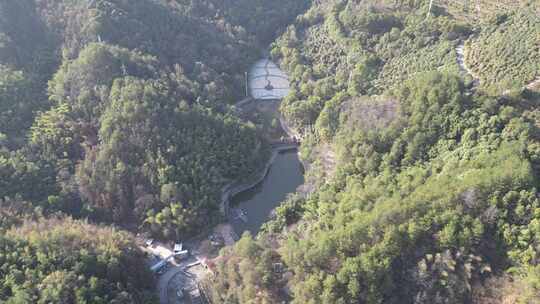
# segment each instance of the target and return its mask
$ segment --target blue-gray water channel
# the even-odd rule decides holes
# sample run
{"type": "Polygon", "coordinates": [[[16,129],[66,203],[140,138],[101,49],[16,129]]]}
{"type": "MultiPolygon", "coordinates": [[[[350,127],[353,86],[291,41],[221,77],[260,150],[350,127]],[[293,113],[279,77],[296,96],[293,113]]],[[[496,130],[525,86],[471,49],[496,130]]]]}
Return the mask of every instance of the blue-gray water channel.
{"type": "Polygon", "coordinates": [[[234,219],[231,221],[235,231],[239,235],[248,230],[252,235],[256,235],[264,223],[269,220],[272,210],[279,206],[286,198],[288,194],[295,192],[298,187],[304,183],[304,171],[296,150],[283,152],[278,154],[269,171],[265,179],[255,187],[235,195],[231,200],[231,206],[246,212],[245,221],[239,218],[234,219]]]}

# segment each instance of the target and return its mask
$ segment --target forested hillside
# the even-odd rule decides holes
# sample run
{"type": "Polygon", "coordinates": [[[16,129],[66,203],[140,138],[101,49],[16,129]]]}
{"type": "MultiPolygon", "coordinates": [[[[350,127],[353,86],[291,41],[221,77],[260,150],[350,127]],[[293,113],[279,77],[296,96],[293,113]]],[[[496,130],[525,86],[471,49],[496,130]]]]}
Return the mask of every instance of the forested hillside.
{"type": "Polygon", "coordinates": [[[493,23],[483,27],[481,32],[467,44],[466,59],[474,73],[480,77],[480,87],[493,94],[500,94],[509,89],[519,89],[540,77],[540,50],[539,46],[540,32],[540,25],[538,21],[538,14],[533,11],[525,10],[510,14],[500,14],[493,23]]]}
{"type": "Polygon", "coordinates": [[[290,196],[278,207],[257,237],[245,233],[235,245],[223,248],[204,286],[213,303],[373,304],[540,303],[540,119],[538,82],[540,67],[540,3],[536,0],[510,1],[446,1],[394,0],[138,0],[0,0],[0,303],[156,303],[154,282],[131,232],[143,233],[165,241],[179,241],[211,229],[220,219],[221,188],[255,175],[272,153],[264,126],[243,119],[233,105],[244,98],[244,73],[270,47],[271,58],[290,76],[291,93],[281,102],[280,111],[288,125],[302,136],[300,151],[307,170],[305,190],[290,196]]]}
{"type": "Polygon", "coordinates": [[[151,275],[146,268],[143,253],[139,252],[132,238],[125,233],[118,232],[111,228],[102,228],[65,218],[35,221],[28,221],[16,228],[11,228],[0,236],[0,302],[5,303],[126,303],[155,303],[155,297],[152,292],[153,284],[151,275]]]}
{"type": "Polygon", "coordinates": [[[242,121],[231,113],[229,106],[243,97],[244,72],[257,57],[264,46],[256,35],[261,30],[270,38],[278,33],[280,24],[291,22],[304,6],[300,4],[281,8],[281,0],[267,7],[276,17],[259,29],[247,28],[245,22],[262,18],[263,12],[242,6],[243,12],[253,19],[245,20],[216,6],[209,6],[203,15],[193,7],[208,6],[206,1],[175,2],[106,0],[86,1],[24,0],[0,2],[0,303],[156,303],[153,279],[148,272],[145,259],[130,235],[115,229],[95,226],[98,221],[172,240],[187,237],[200,232],[219,220],[220,189],[226,184],[248,175],[258,169],[268,156],[268,144],[262,137],[258,126],[242,121]],[[88,218],[92,224],[70,218],[88,218]]]}
{"type": "Polygon", "coordinates": [[[268,155],[268,145],[259,134],[259,127],[240,120],[230,113],[229,105],[242,98],[245,72],[264,46],[258,39],[259,32],[267,40],[276,35],[281,24],[291,21],[307,4],[301,1],[282,6],[280,1],[266,5],[263,12],[258,5],[214,3],[210,1],[164,2],[146,0],[134,2],[118,0],[74,1],[22,0],[0,2],[0,102],[0,197],[19,198],[43,209],[45,214],[61,211],[76,217],[87,217],[96,221],[112,222],[148,231],[157,236],[173,239],[196,232],[218,218],[220,188],[225,184],[254,172],[268,155]],[[256,23],[267,13],[275,15],[264,24],[256,23]]]}
{"type": "Polygon", "coordinates": [[[540,12],[540,8],[537,0],[501,0],[497,1],[489,0],[434,0],[433,2],[436,7],[442,7],[446,13],[452,14],[456,18],[462,20],[466,20],[473,23],[484,22],[501,14],[515,10],[521,10],[525,8],[530,11],[540,12]]]}
{"type": "Polygon", "coordinates": [[[301,149],[303,158],[310,163],[309,175],[315,177],[315,189],[311,194],[293,196],[276,210],[276,216],[256,238],[246,235],[233,247],[224,250],[217,264],[217,275],[207,283],[217,291],[213,296],[215,303],[279,303],[283,300],[299,303],[536,303],[540,300],[538,259],[539,214],[540,125],[538,105],[539,93],[523,87],[536,76],[540,59],[536,45],[540,20],[535,12],[538,2],[515,3],[510,10],[500,10],[482,23],[456,15],[440,4],[428,15],[428,1],[318,1],[273,44],[272,56],[291,74],[293,90],[281,105],[282,113],[305,137],[301,149]],[[459,66],[457,48],[464,41],[470,50],[465,61],[475,72],[471,76],[459,66]],[[336,164],[329,168],[325,155],[334,155],[336,164]],[[283,265],[282,271],[276,271],[276,265],[283,265]]]}
{"type": "Polygon", "coordinates": [[[188,1],[177,1],[176,4],[181,9],[187,9],[190,14],[206,18],[215,22],[221,19],[227,20],[231,25],[240,27],[248,33],[253,35],[255,39],[265,47],[275,39],[280,33],[284,29],[293,21],[295,17],[307,9],[311,1],[307,0],[297,0],[293,1],[279,0],[274,1],[256,0],[202,0],[200,1],[192,1],[187,5],[183,3],[188,1]]]}

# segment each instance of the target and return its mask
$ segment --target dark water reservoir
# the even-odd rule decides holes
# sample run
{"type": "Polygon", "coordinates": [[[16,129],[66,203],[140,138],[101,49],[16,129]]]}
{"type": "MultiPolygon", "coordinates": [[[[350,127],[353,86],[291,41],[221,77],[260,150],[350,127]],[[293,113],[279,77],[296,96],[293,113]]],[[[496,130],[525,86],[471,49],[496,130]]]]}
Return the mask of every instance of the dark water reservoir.
{"type": "Polygon", "coordinates": [[[262,224],[268,220],[272,210],[279,206],[286,198],[288,194],[296,191],[297,187],[304,183],[304,179],[303,174],[304,172],[296,151],[289,151],[278,154],[265,179],[260,184],[253,188],[240,193],[234,196],[231,200],[231,207],[236,208],[243,209],[246,213],[247,223],[238,218],[231,221],[236,233],[240,235],[245,231],[249,231],[254,235],[258,232],[262,224]]]}

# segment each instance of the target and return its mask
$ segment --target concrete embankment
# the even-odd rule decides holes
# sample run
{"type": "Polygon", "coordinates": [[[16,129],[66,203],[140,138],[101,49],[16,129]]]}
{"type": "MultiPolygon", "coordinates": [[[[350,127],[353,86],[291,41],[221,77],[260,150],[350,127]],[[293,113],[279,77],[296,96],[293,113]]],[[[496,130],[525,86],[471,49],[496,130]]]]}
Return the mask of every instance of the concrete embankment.
{"type": "MultiPolygon", "coordinates": [[[[235,110],[239,112],[245,111],[254,105],[257,101],[273,102],[286,96],[289,90],[289,84],[287,75],[266,57],[255,63],[249,73],[248,86],[252,97],[247,97],[234,105],[235,110]]],[[[280,123],[284,131],[294,143],[284,143],[273,145],[272,148],[271,156],[265,165],[262,171],[247,182],[241,181],[237,181],[225,186],[221,190],[221,198],[220,207],[222,214],[228,217],[230,209],[230,199],[237,194],[250,189],[256,186],[264,180],[276,158],[279,153],[290,150],[298,149],[298,144],[296,143],[300,137],[298,133],[293,131],[280,116],[280,123]]]]}

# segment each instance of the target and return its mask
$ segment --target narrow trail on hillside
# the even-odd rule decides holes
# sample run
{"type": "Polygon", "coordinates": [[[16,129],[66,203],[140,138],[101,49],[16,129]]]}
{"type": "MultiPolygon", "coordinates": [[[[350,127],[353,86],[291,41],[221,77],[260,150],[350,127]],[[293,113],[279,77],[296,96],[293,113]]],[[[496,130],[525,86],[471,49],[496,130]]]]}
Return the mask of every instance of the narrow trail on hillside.
{"type": "Polygon", "coordinates": [[[527,85],[526,86],[527,89],[532,90],[533,90],[540,87],[540,76],[537,76],[537,78],[535,80],[531,82],[527,85]]]}
{"type": "Polygon", "coordinates": [[[476,89],[480,84],[480,79],[477,77],[466,63],[465,58],[465,45],[464,41],[460,41],[456,48],[457,60],[458,66],[459,64],[460,72],[465,76],[471,76],[473,80],[472,85],[470,91],[475,91],[476,89]]]}
{"type": "MultiPolygon", "coordinates": [[[[480,84],[480,77],[476,76],[472,69],[467,65],[465,57],[465,42],[460,40],[460,43],[456,46],[457,62],[459,66],[460,72],[465,76],[471,76],[473,80],[472,85],[470,92],[475,91],[480,84]]],[[[540,87],[540,76],[537,76],[534,80],[527,84],[523,86],[524,89],[533,90],[540,87]]],[[[502,95],[507,95],[512,91],[508,89],[503,92],[502,95]]]]}

